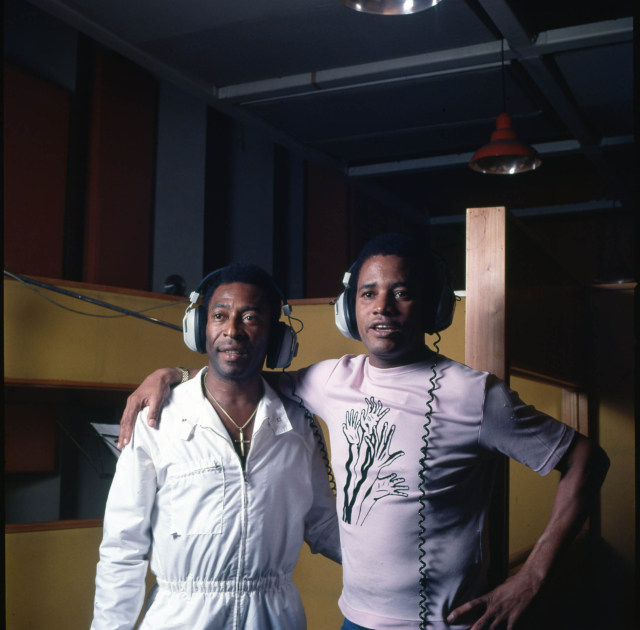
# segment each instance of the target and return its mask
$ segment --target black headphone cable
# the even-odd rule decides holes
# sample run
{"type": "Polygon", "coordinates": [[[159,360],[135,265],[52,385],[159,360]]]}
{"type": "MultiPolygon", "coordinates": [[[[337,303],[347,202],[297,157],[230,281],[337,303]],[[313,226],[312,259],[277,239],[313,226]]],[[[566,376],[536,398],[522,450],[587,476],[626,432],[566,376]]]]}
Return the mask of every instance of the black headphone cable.
{"type": "Polygon", "coordinates": [[[428,440],[430,433],[431,417],[433,410],[432,404],[435,398],[434,391],[436,387],[435,380],[437,376],[436,369],[441,337],[440,333],[436,331],[437,338],[434,342],[435,353],[433,354],[432,375],[429,380],[430,384],[427,403],[428,410],[425,414],[426,421],[424,425],[422,438],[423,442],[421,449],[422,457],[420,461],[420,484],[419,536],[420,590],[420,630],[426,630],[428,608],[426,595],[428,567],[424,559],[426,555],[425,547],[426,543],[424,523],[426,519],[426,494],[425,490],[426,482],[426,473],[429,444],[428,440]]]}

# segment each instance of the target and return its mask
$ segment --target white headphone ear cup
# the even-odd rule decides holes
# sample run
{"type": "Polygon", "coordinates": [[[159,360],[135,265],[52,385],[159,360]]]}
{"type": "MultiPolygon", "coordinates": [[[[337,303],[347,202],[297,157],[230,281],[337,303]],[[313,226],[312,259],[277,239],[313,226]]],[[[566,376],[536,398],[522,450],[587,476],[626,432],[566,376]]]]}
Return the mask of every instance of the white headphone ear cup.
{"type": "Polygon", "coordinates": [[[346,309],[345,290],[339,297],[334,305],[335,319],[335,323],[337,327],[344,336],[351,339],[355,339],[350,331],[348,323],[348,313],[346,309]]]}
{"type": "Polygon", "coordinates": [[[195,309],[190,309],[185,314],[183,321],[183,339],[187,347],[191,350],[196,352],[198,351],[196,342],[195,309]]]}

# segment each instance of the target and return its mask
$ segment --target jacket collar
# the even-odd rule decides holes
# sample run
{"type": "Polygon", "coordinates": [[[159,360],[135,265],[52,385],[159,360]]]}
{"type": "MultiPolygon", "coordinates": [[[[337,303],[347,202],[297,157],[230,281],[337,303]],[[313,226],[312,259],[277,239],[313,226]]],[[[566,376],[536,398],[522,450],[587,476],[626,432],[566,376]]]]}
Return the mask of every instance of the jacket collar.
{"type": "MultiPolygon", "coordinates": [[[[186,419],[182,423],[180,430],[180,437],[186,440],[190,438],[196,425],[210,428],[224,438],[230,440],[228,433],[222,421],[214,408],[204,394],[202,387],[202,379],[208,368],[204,367],[193,379],[182,385],[189,401],[185,410],[186,419]]],[[[255,435],[266,421],[277,436],[291,430],[292,426],[283,404],[274,390],[262,378],[264,393],[257,409],[254,428],[255,435]]]]}

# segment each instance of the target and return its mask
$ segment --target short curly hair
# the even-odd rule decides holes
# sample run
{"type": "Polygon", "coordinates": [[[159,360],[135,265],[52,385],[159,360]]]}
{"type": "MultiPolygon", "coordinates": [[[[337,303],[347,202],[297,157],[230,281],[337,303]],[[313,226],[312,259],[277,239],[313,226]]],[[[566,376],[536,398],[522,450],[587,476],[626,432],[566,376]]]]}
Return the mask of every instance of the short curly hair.
{"type": "Polygon", "coordinates": [[[269,309],[271,329],[273,330],[280,318],[282,297],[273,280],[269,274],[257,265],[247,263],[237,262],[221,269],[208,283],[203,301],[204,311],[208,313],[210,301],[217,288],[223,285],[235,283],[242,283],[258,287],[265,292],[269,309]]]}
{"type": "Polygon", "coordinates": [[[375,237],[366,243],[352,267],[350,286],[356,289],[361,269],[364,263],[369,259],[375,256],[396,256],[405,260],[424,286],[428,286],[437,283],[438,279],[437,265],[430,252],[428,246],[411,237],[395,233],[390,233],[375,237]]]}

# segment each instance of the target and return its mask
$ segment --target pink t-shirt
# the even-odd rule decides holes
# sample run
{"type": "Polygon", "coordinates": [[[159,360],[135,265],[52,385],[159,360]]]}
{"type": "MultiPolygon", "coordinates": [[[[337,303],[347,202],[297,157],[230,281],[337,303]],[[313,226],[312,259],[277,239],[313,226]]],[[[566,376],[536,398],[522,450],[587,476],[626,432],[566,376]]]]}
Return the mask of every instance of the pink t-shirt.
{"type": "Polygon", "coordinates": [[[374,630],[418,629],[420,612],[419,529],[421,449],[426,435],[427,443],[425,531],[427,576],[424,594],[430,628],[450,628],[444,619],[453,609],[483,593],[488,559],[485,523],[497,453],[503,453],[545,475],[555,467],[573,439],[572,429],[525,404],[495,376],[468,367],[438,355],[430,425],[425,429],[433,360],[385,370],[370,366],[367,355],[347,355],[340,359],[320,362],[281,379],[281,388],[290,397],[300,396],[309,410],[322,418],[329,428],[333,471],[335,475],[343,562],[343,591],[338,606],[350,621],[374,630]]]}

